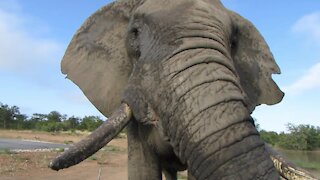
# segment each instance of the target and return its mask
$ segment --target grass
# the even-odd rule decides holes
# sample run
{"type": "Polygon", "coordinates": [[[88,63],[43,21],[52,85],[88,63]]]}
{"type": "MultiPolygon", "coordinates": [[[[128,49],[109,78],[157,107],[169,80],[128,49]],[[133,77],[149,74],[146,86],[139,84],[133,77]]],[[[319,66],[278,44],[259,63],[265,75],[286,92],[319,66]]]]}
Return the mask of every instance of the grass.
{"type": "Polygon", "coordinates": [[[186,176],[182,174],[178,173],[178,178],[176,179],[181,180],[187,180],[187,176],[186,176]]]}
{"type": "Polygon", "coordinates": [[[282,154],[284,158],[293,163],[298,167],[299,167],[306,170],[307,171],[311,172],[316,175],[320,176],[320,152],[318,151],[304,151],[286,150],[278,148],[276,150],[282,154]]]}
{"type": "Polygon", "coordinates": [[[120,132],[117,136],[116,138],[127,138],[127,134],[123,132],[120,132]]]}
{"type": "Polygon", "coordinates": [[[3,154],[15,154],[9,150],[10,149],[5,148],[4,149],[0,149],[0,155],[3,154]]]}
{"type": "Polygon", "coordinates": [[[126,149],[116,146],[110,145],[105,146],[102,150],[104,151],[111,152],[125,152],[126,150],[126,149]]]}
{"type": "Polygon", "coordinates": [[[299,161],[295,160],[297,161],[292,160],[293,163],[302,168],[307,169],[319,170],[320,172],[320,163],[316,162],[311,162],[299,161]]]}
{"type": "Polygon", "coordinates": [[[53,151],[58,152],[64,152],[66,150],[63,148],[57,148],[53,151]]]}
{"type": "Polygon", "coordinates": [[[291,162],[292,162],[299,167],[314,175],[316,177],[320,177],[320,162],[311,162],[296,160],[291,160],[291,162]]]}
{"type": "Polygon", "coordinates": [[[66,131],[59,131],[60,134],[75,135],[82,135],[86,136],[86,135],[90,134],[90,132],[86,130],[70,130],[66,131]]]}
{"type": "Polygon", "coordinates": [[[32,169],[40,170],[41,169],[47,169],[48,164],[50,160],[51,160],[57,155],[56,152],[47,152],[27,153],[12,153],[6,150],[1,149],[1,152],[8,153],[10,154],[0,154],[0,176],[7,175],[13,176],[17,172],[24,171],[28,171],[32,169]]]}
{"type": "Polygon", "coordinates": [[[99,159],[94,155],[93,155],[89,157],[89,159],[95,161],[99,159]]]}
{"type": "Polygon", "coordinates": [[[64,140],[64,144],[69,145],[67,144],[72,144],[75,143],[71,140],[64,140]]]}
{"type": "Polygon", "coordinates": [[[16,161],[21,163],[24,162],[30,161],[30,158],[29,157],[17,156],[15,158],[16,161]]]}

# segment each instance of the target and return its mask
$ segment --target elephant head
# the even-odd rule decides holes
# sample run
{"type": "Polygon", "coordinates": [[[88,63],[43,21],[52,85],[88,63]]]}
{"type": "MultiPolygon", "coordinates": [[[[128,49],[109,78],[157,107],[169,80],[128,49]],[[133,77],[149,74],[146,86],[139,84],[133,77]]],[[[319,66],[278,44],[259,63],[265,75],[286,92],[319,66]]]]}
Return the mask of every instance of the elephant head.
{"type": "Polygon", "coordinates": [[[227,10],[219,0],[177,0],[173,1],[163,0],[119,0],[102,8],[92,15],[75,34],[66,52],[62,62],[62,72],[78,86],[101,113],[110,118],[106,122],[87,138],[71,148],[50,164],[52,168],[59,169],[78,163],[102,147],[131,121],[141,126],[151,126],[155,128],[162,139],[168,143],[181,163],[187,166],[190,176],[196,179],[229,178],[233,177],[247,179],[259,178],[271,179],[278,176],[263,143],[251,121],[250,113],[260,104],[276,104],[282,100],[283,94],[272,79],[271,75],[281,73],[268,46],[258,31],[250,22],[234,12],[227,10]]]}

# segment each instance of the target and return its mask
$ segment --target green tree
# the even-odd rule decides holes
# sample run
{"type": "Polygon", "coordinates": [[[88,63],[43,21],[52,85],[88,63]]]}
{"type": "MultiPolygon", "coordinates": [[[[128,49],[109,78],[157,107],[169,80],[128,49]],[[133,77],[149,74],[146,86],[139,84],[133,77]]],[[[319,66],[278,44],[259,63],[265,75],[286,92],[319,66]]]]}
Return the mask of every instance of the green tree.
{"type": "Polygon", "coordinates": [[[70,117],[66,120],[63,122],[64,128],[64,130],[73,130],[77,129],[80,123],[80,118],[72,116],[70,117]]]}
{"type": "Polygon", "coordinates": [[[279,140],[279,136],[276,132],[270,131],[269,132],[264,130],[262,130],[258,133],[260,133],[260,136],[262,139],[263,140],[267,143],[274,146],[275,145],[277,144],[279,140]]]}
{"type": "Polygon", "coordinates": [[[46,114],[34,113],[30,119],[29,122],[29,127],[31,127],[31,129],[42,130],[43,130],[44,125],[45,127],[46,122],[48,119],[46,114]]]}
{"type": "Polygon", "coordinates": [[[43,121],[47,120],[47,115],[45,114],[35,113],[31,116],[30,120],[34,121],[35,122],[43,121]]]}
{"type": "Polygon", "coordinates": [[[1,127],[5,129],[11,129],[9,128],[15,129],[18,122],[17,122],[17,118],[19,118],[18,120],[21,120],[21,116],[20,112],[19,107],[15,106],[10,107],[10,106],[0,103],[0,117],[1,127]]]}
{"type": "Polygon", "coordinates": [[[319,127],[316,128],[315,126],[307,125],[299,125],[297,126],[290,123],[286,125],[290,133],[288,134],[281,134],[279,145],[284,148],[286,149],[299,150],[313,150],[319,148],[320,148],[320,132],[319,127]]]}
{"type": "Polygon", "coordinates": [[[1,128],[6,129],[8,125],[11,118],[10,109],[8,105],[0,103],[0,116],[1,128]]]}
{"type": "Polygon", "coordinates": [[[306,138],[303,136],[298,135],[300,134],[296,134],[288,133],[290,134],[281,133],[280,136],[278,145],[283,148],[285,149],[294,150],[307,150],[307,145],[306,138]]]}
{"type": "Polygon", "coordinates": [[[14,119],[15,121],[15,125],[14,129],[28,129],[27,125],[26,127],[27,118],[28,118],[26,115],[22,114],[17,114],[14,119]]]}
{"type": "Polygon", "coordinates": [[[57,111],[51,111],[47,116],[47,120],[50,122],[61,122],[63,120],[63,116],[57,111]]]}
{"type": "Polygon", "coordinates": [[[84,130],[92,131],[101,125],[104,122],[99,118],[101,117],[95,116],[85,116],[80,123],[79,129],[84,130]]]}

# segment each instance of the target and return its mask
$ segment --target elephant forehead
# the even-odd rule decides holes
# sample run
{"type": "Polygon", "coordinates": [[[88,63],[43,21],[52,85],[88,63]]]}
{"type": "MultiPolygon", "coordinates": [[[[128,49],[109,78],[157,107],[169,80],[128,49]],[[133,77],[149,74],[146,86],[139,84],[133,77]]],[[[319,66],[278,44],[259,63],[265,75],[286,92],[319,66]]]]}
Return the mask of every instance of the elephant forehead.
{"type": "Polygon", "coordinates": [[[166,24],[171,22],[176,23],[179,19],[189,17],[184,13],[186,12],[193,7],[194,2],[189,0],[187,1],[177,0],[173,1],[165,0],[148,0],[135,11],[135,18],[144,18],[145,21],[152,21],[160,24],[165,23],[167,23],[166,24]],[[167,7],[165,8],[162,7],[167,7]]]}
{"type": "Polygon", "coordinates": [[[168,0],[146,0],[135,12],[134,19],[143,19],[144,23],[157,24],[157,26],[161,26],[166,27],[175,26],[179,24],[192,21],[200,23],[204,21],[217,21],[228,29],[230,24],[231,24],[231,20],[225,8],[218,0],[200,0],[196,1],[192,0],[174,0],[176,1],[168,0]]]}
{"type": "Polygon", "coordinates": [[[190,0],[174,0],[176,1],[168,0],[146,0],[143,4],[143,5],[138,8],[137,11],[143,13],[148,13],[146,14],[162,11],[171,11],[177,8],[182,7],[190,6],[190,5],[194,4],[194,1],[190,0]],[[166,8],[163,8],[164,7],[166,8]]]}

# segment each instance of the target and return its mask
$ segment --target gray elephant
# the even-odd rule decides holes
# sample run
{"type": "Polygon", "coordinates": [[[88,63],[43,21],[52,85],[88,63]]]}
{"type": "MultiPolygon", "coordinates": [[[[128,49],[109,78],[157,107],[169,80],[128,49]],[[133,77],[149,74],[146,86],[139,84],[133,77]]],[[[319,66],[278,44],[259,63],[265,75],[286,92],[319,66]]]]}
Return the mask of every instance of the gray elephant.
{"type": "Polygon", "coordinates": [[[264,39],[251,23],[237,14],[226,9],[219,0],[119,0],[100,9],[87,20],[74,36],[62,61],[62,71],[70,79],[77,84],[92,103],[109,119],[89,136],[73,146],[50,163],[50,168],[57,170],[77,164],[99,150],[121,131],[124,127],[128,127],[128,175],[130,180],[148,180],[161,179],[163,171],[167,180],[177,179],[177,171],[188,169],[188,180],[221,179],[279,179],[279,175],[262,140],[253,124],[250,115],[259,104],[276,104],[282,100],[283,94],[270,76],[280,71],[264,39]]]}

